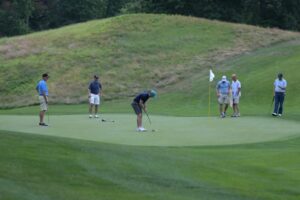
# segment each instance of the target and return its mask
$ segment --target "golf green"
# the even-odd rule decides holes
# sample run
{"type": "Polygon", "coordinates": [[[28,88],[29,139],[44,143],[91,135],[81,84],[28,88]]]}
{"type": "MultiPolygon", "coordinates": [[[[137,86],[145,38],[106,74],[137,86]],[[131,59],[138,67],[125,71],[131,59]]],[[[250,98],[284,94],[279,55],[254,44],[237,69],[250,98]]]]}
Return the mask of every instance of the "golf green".
{"type": "Polygon", "coordinates": [[[252,117],[230,118],[221,119],[216,117],[181,117],[159,116],[151,116],[152,124],[151,126],[145,117],[144,120],[144,125],[150,131],[141,133],[135,130],[135,121],[136,119],[134,115],[118,114],[106,114],[97,119],[90,119],[85,115],[66,115],[50,116],[50,127],[39,127],[37,124],[38,116],[16,116],[4,115],[0,116],[0,129],[4,130],[36,134],[56,136],[70,138],[98,141],[106,143],[145,146],[194,146],[225,145],[254,143],[286,139],[300,135],[300,125],[295,122],[276,118],[252,117]],[[101,122],[104,118],[108,122],[101,122]],[[151,132],[154,128],[155,132],[151,132]]]}

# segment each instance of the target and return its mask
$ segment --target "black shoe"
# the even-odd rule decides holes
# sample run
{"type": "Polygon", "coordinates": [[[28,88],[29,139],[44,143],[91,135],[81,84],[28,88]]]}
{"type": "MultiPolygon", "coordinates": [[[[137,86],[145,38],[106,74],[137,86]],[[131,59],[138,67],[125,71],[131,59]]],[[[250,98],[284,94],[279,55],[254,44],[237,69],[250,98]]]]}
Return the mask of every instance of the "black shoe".
{"type": "Polygon", "coordinates": [[[39,123],[39,126],[49,126],[47,124],[43,123],[39,123]]]}

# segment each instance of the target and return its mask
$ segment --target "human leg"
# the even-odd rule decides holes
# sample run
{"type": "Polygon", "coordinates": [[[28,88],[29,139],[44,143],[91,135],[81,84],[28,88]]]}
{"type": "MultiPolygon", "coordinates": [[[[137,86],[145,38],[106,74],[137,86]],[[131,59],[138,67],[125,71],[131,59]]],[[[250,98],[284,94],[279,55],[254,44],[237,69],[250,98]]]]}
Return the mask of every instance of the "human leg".
{"type": "Polygon", "coordinates": [[[283,111],[283,105],[285,97],[283,93],[282,93],[279,98],[279,109],[278,114],[281,115],[282,115],[283,111]]]}
{"type": "Polygon", "coordinates": [[[278,114],[278,110],[279,106],[280,98],[278,93],[275,93],[274,101],[275,100],[273,115],[272,113],[273,116],[277,116],[278,114]]]}

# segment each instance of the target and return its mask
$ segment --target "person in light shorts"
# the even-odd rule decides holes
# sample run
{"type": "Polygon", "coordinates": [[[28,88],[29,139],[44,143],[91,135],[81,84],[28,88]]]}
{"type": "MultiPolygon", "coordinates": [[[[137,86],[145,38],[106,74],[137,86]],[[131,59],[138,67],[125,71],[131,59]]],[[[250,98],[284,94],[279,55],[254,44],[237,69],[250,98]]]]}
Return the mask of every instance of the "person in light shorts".
{"type": "Polygon", "coordinates": [[[232,117],[240,117],[239,102],[239,101],[241,94],[241,84],[239,80],[237,80],[237,78],[236,74],[232,74],[232,81],[231,85],[232,95],[231,93],[232,97],[232,101],[233,113],[232,117]]]}
{"type": "Polygon", "coordinates": [[[100,99],[102,87],[101,83],[99,81],[99,76],[95,75],[94,74],[94,79],[89,85],[88,92],[89,90],[89,96],[88,94],[89,100],[89,105],[90,103],[89,110],[89,118],[92,118],[93,116],[93,107],[94,109],[94,117],[97,118],[98,118],[98,108],[100,104],[100,99]]]}
{"type": "Polygon", "coordinates": [[[220,118],[221,116],[222,118],[226,117],[226,111],[227,111],[230,99],[229,98],[230,88],[230,84],[227,80],[226,76],[223,76],[221,81],[219,81],[216,87],[216,91],[218,99],[219,105],[220,118]]]}
{"type": "Polygon", "coordinates": [[[39,126],[47,126],[49,125],[45,124],[44,119],[45,114],[48,109],[48,92],[47,81],[49,78],[48,74],[46,73],[42,75],[42,78],[38,83],[36,87],[36,91],[37,91],[39,95],[40,109],[39,117],[40,121],[39,122],[39,126]]]}

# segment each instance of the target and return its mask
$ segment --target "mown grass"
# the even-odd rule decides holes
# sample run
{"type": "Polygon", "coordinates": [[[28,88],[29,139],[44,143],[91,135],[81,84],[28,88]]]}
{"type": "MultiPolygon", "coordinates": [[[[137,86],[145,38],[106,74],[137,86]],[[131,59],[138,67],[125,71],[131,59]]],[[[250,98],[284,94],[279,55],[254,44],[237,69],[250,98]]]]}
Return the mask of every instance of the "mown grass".
{"type": "MultiPolygon", "coordinates": [[[[105,99],[100,112],[119,113],[132,112],[130,105],[133,95],[147,87],[158,87],[159,98],[148,103],[150,114],[189,116],[200,116],[207,115],[208,87],[208,70],[211,66],[217,76],[211,87],[212,103],[212,115],[217,115],[217,105],[213,90],[217,80],[224,74],[237,73],[243,85],[243,95],[241,101],[241,115],[269,115],[272,95],[272,84],[278,71],[283,72],[288,82],[288,87],[284,119],[300,120],[298,79],[299,69],[299,48],[298,33],[293,33],[178,16],[154,15],[127,15],[101,21],[95,21],[45,32],[37,33],[22,37],[0,39],[0,102],[1,107],[22,106],[36,103],[34,87],[42,72],[48,71],[52,76],[49,82],[51,94],[50,114],[87,114],[87,104],[75,105],[57,105],[57,103],[87,102],[87,86],[90,76],[94,73],[100,73],[103,82],[105,99]],[[264,48],[249,52],[263,46],[268,46],[264,48]],[[291,42],[279,42],[291,39],[291,42]]],[[[257,144],[216,147],[183,147],[179,148],[155,147],[135,147],[114,145],[9,132],[0,130],[0,199],[141,199],[292,199],[300,199],[299,187],[300,177],[299,164],[300,142],[299,138],[283,141],[257,144]]],[[[37,114],[39,110],[38,106],[0,110],[0,114],[37,114]]]]}
{"type": "Polygon", "coordinates": [[[0,199],[7,199],[88,199],[182,199],[261,199],[286,199],[295,200],[299,198],[299,181],[300,174],[299,167],[300,139],[260,144],[217,147],[184,147],[180,148],[146,147],[135,147],[103,144],[76,140],[62,139],[1,131],[0,150],[0,199]]]}

